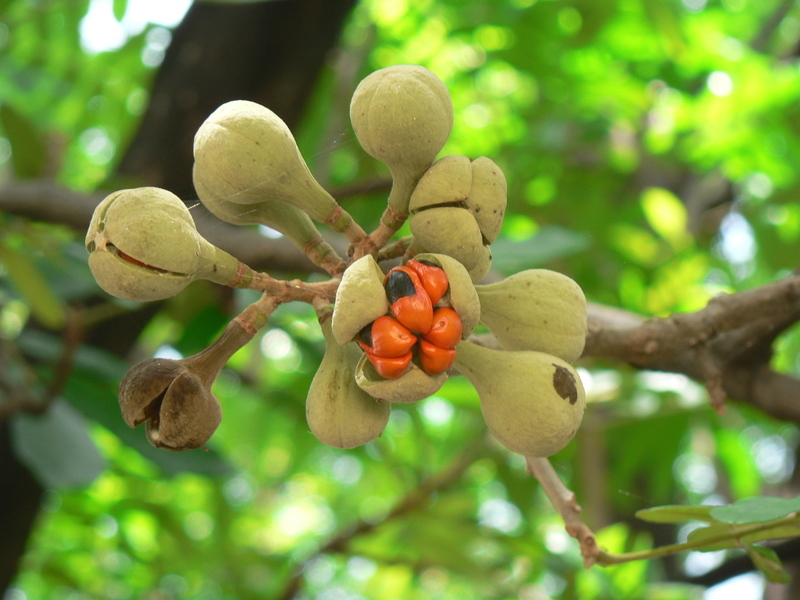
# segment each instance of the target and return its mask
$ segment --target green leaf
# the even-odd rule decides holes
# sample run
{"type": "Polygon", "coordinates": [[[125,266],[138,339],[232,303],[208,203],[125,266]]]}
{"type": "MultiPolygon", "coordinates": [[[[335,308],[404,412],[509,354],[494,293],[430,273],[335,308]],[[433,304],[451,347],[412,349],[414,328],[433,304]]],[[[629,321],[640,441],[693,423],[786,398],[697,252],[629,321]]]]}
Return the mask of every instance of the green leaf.
{"type": "Polygon", "coordinates": [[[745,547],[748,554],[756,567],[763,572],[769,581],[777,583],[787,583],[791,580],[775,551],[769,548],[758,546],[749,545],[745,547]]]}
{"type": "Polygon", "coordinates": [[[660,188],[648,188],[642,193],[641,200],[642,209],[651,227],[675,248],[681,248],[687,245],[690,239],[687,229],[687,213],[684,205],[676,196],[667,190],[660,188]]]}
{"type": "Polygon", "coordinates": [[[113,5],[113,12],[114,16],[117,21],[122,21],[127,7],[127,0],[114,0],[113,5]]]}
{"type": "Polygon", "coordinates": [[[46,142],[40,130],[31,121],[7,104],[0,106],[0,124],[11,145],[12,151],[12,162],[15,176],[21,179],[38,177],[43,173],[46,162],[46,142]]]}
{"type": "Polygon", "coordinates": [[[53,402],[45,414],[39,415],[20,413],[14,415],[11,420],[11,431],[13,448],[16,455],[34,474],[44,487],[79,487],[89,485],[105,468],[105,461],[88,433],[86,420],[79,412],[63,400],[58,399],[53,402]]]}
{"type": "Polygon", "coordinates": [[[766,497],[755,497],[741,500],[726,506],[714,507],[710,514],[713,518],[723,523],[740,524],[765,522],[782,518],[792,513],[800,510],[800,496],[792,498],[766,497]]]}
{"type": "Polygon", "coordinates": [[[762,541],[790,538],[800,536],[800,523],[788,524],[772,527],[767,524],[764,529],[744,535],[737,535],[737,531],[742,527],[724,523],[716,523],[709,526],[696,529],[691,532],[688,537],[689,542],[699,542],[722,535],[732,535],[727,539],[714,542],[697,549],[704,552],[739,547],[743,544],[750,544],[762,541]]]}
{"type": "Polygon", "coordinates": [[[493,258],[492,265],[495,270],[508,274],[531,268],[539,267],[553,260],[563,258],[586,250],[591,244],[590,236],[554,225],[542,227],[533,238],[523,241],[512,241],[502,238],[498,239],[491,246],[493,258]]]}
{"type": "Polygon", "coordinates": [[[31,259],[26,255],[11,248],[0,241],[0,261],[4,266],[7,274],[21,295],[25,298],[35,318],[44,326],[53,329],[60,329],[66,321],[66,314],[63,305],[54,293],[48,282],[31,259]]]}
{"type": "Polygon", "coordinates": [[[636,512],[636,517],[642,520],[655,523],[677,523],[695,520],[711,522],[713,521],[709,514],[714,507],[710,506],[697,506],[667,505],[640,510],[636,512]]]}

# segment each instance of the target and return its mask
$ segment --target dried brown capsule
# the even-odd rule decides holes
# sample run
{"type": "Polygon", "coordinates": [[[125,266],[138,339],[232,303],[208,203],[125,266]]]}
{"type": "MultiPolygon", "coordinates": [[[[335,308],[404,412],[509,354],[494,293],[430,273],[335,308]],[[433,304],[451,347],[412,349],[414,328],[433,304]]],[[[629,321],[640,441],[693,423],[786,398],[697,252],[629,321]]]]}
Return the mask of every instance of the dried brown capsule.
{"type": "Polygon", "coordinates": [[[119,384],[119,400],[123,418],[131,428],[145,422],[148,441],[156,447],[176,451],[202,447],[211,436],[221,422],[222,412],[218,401],[211,391],[211,387],[229,358],[252,338],[253,333],[244,329],[237,321],[232,321],[215,342],[198,354],[179,360],[157,358],[145,360],[131,368],[119,384]]]}

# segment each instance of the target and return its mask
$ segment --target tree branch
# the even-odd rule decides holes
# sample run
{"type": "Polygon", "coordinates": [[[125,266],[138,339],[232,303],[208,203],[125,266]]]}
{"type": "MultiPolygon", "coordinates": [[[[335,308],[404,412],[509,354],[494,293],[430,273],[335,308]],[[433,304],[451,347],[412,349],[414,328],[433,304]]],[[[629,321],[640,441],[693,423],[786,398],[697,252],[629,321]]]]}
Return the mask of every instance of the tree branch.
{"type": "Polygon", "coordinates": [[[555,471],[547,458],[531,457],[526,457],[527,472],[538,480],[549,499],[564,520],[567,532],[579,541],[584,562],[586,568],[593,566],[597,561],[601,551],[597,544],[596,538],[593,532],[581,519],[580,514],[582,509],[578,504],[574,492],[567,488],[555,471]]]}
{"type": "MultiPolygon", "coordinates": [[[[724,396],[755,405],[777,418],[800,422],[800,379],[773,371],[769,366],[772,341],[800,318],[800,276],[794,275],[755,289],[713,298],[705,309],[691,313],[676,314],[666,318],[647,318],[616,308],[589,303],[589,328],[584,356],[624,361],[638,368],[680,373],[707,383],[713,404],[720,406],[724,396]]],[[[314,268],[310,260],[284,238],[275,240],[263,237],[252,230],[221,222],[200,204],[191,208],[200,232],[211,242],[235,256],[254,269],[275,272],[308,272],[314,268]]],[[[0,210],[35,220],[63,223],[82,231],[86,229],[93,211],[104,194],[85,194],[66,189],[44,179],[10,183],[0,188],[0,210]]],[[[483,336],[482,343],[490,346],[497,343],[483,336]]],[[[338,239],[338,250],[345,251],[343,241],[338,239]]]]}
{"type": "Polygon", "coordinates": [[[800,422],[800,379],[775,372],[770,368],[771,344],[777,336],[800,318],[800,277],[794,275],[752,290],[713,298],[704,309],[691,313],[676,314],[666,318],[647,319],[621,310],[593,304],[589,305],[589,329],[584,356],[621,360],[639,368],[681,373],[708,384],[712,400],[719,401],[720,394],[755,405],[778,418],[800,422]]]}
{"type": "MultiPolygon", "coordinates": [[[[252,268],[260,271],[295,272],[309,272],[316,269],[312,262],[286,238],[272,239],[264,237],[251,228],[232,225],[222,221],[212,214],[201,204],[196,204],[191,210],[199,231],[208,241],[236,257],[252,268]]],[[[106,194],[102,192],[94,193],[80,193],[43,179],[36,180],[12,181],[0,187],[0,211],[39,221],[64,224],[84,233],[90,222],[93,211],[106,194]]],[[[327,241],[341,254],[347,250],[343,240],[331,239],[327,241]]]]}

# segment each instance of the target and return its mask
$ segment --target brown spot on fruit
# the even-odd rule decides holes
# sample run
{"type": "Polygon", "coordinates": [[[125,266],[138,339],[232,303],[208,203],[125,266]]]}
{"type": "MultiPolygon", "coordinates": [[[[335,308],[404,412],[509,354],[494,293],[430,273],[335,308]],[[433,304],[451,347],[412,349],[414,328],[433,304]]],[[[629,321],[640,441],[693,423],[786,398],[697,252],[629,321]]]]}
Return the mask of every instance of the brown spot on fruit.
{"type": "Polygon", "coordinates": [[[553,377],[553,385],[555,390],[561,397],[570,401],[570,404],[576,404],[578,397],[578,392],[576,386],[575,380],[571,372],[565,368],[559,365],[553,364],[555,369],[553,377]]]}

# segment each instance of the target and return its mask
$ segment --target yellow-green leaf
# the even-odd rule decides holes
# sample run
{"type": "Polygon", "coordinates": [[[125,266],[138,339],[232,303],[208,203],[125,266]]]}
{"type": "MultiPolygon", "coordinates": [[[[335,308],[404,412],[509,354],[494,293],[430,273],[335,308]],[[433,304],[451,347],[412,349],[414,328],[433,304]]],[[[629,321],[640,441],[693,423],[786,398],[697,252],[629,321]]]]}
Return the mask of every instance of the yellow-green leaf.
{"type": "Polygon", "coordinates": [[[687,230],[687,213],[684,205],[674,194],[662,188],[647,188],[642,194],[640,202],[646,218],[653,230],[666,240],[676,249],[685,248],[689,243],[691,238],[687,230]]]}
{"type": "Polygon", "coordinates": [[[712,506],[694,506],[672,505],[666,505],[636,511],[636,517],[645,521],[657,523],[677,523],[695,520],[706,521],[710,522],[714,520],[709,516],[712,506]]]}
{"type": "Polygon", "coordinates": [[[788,583],[790,578],[776,553],[772,549],[758,546],[748,545],[746,551],[756,567],[763,572],[769,581],[777,583],[788,583]]]}
{"type": "Polygon", "coordinates": [[[7,275],[19,292],[25,299],[34,317],[44,326],[53,329],[62,328],[66,321],[66,312],[63,304],[53,291],[48,282],[30,258],[24,254],[11,248],[0,241],[0,262],[4,266],[7,275]]]}

